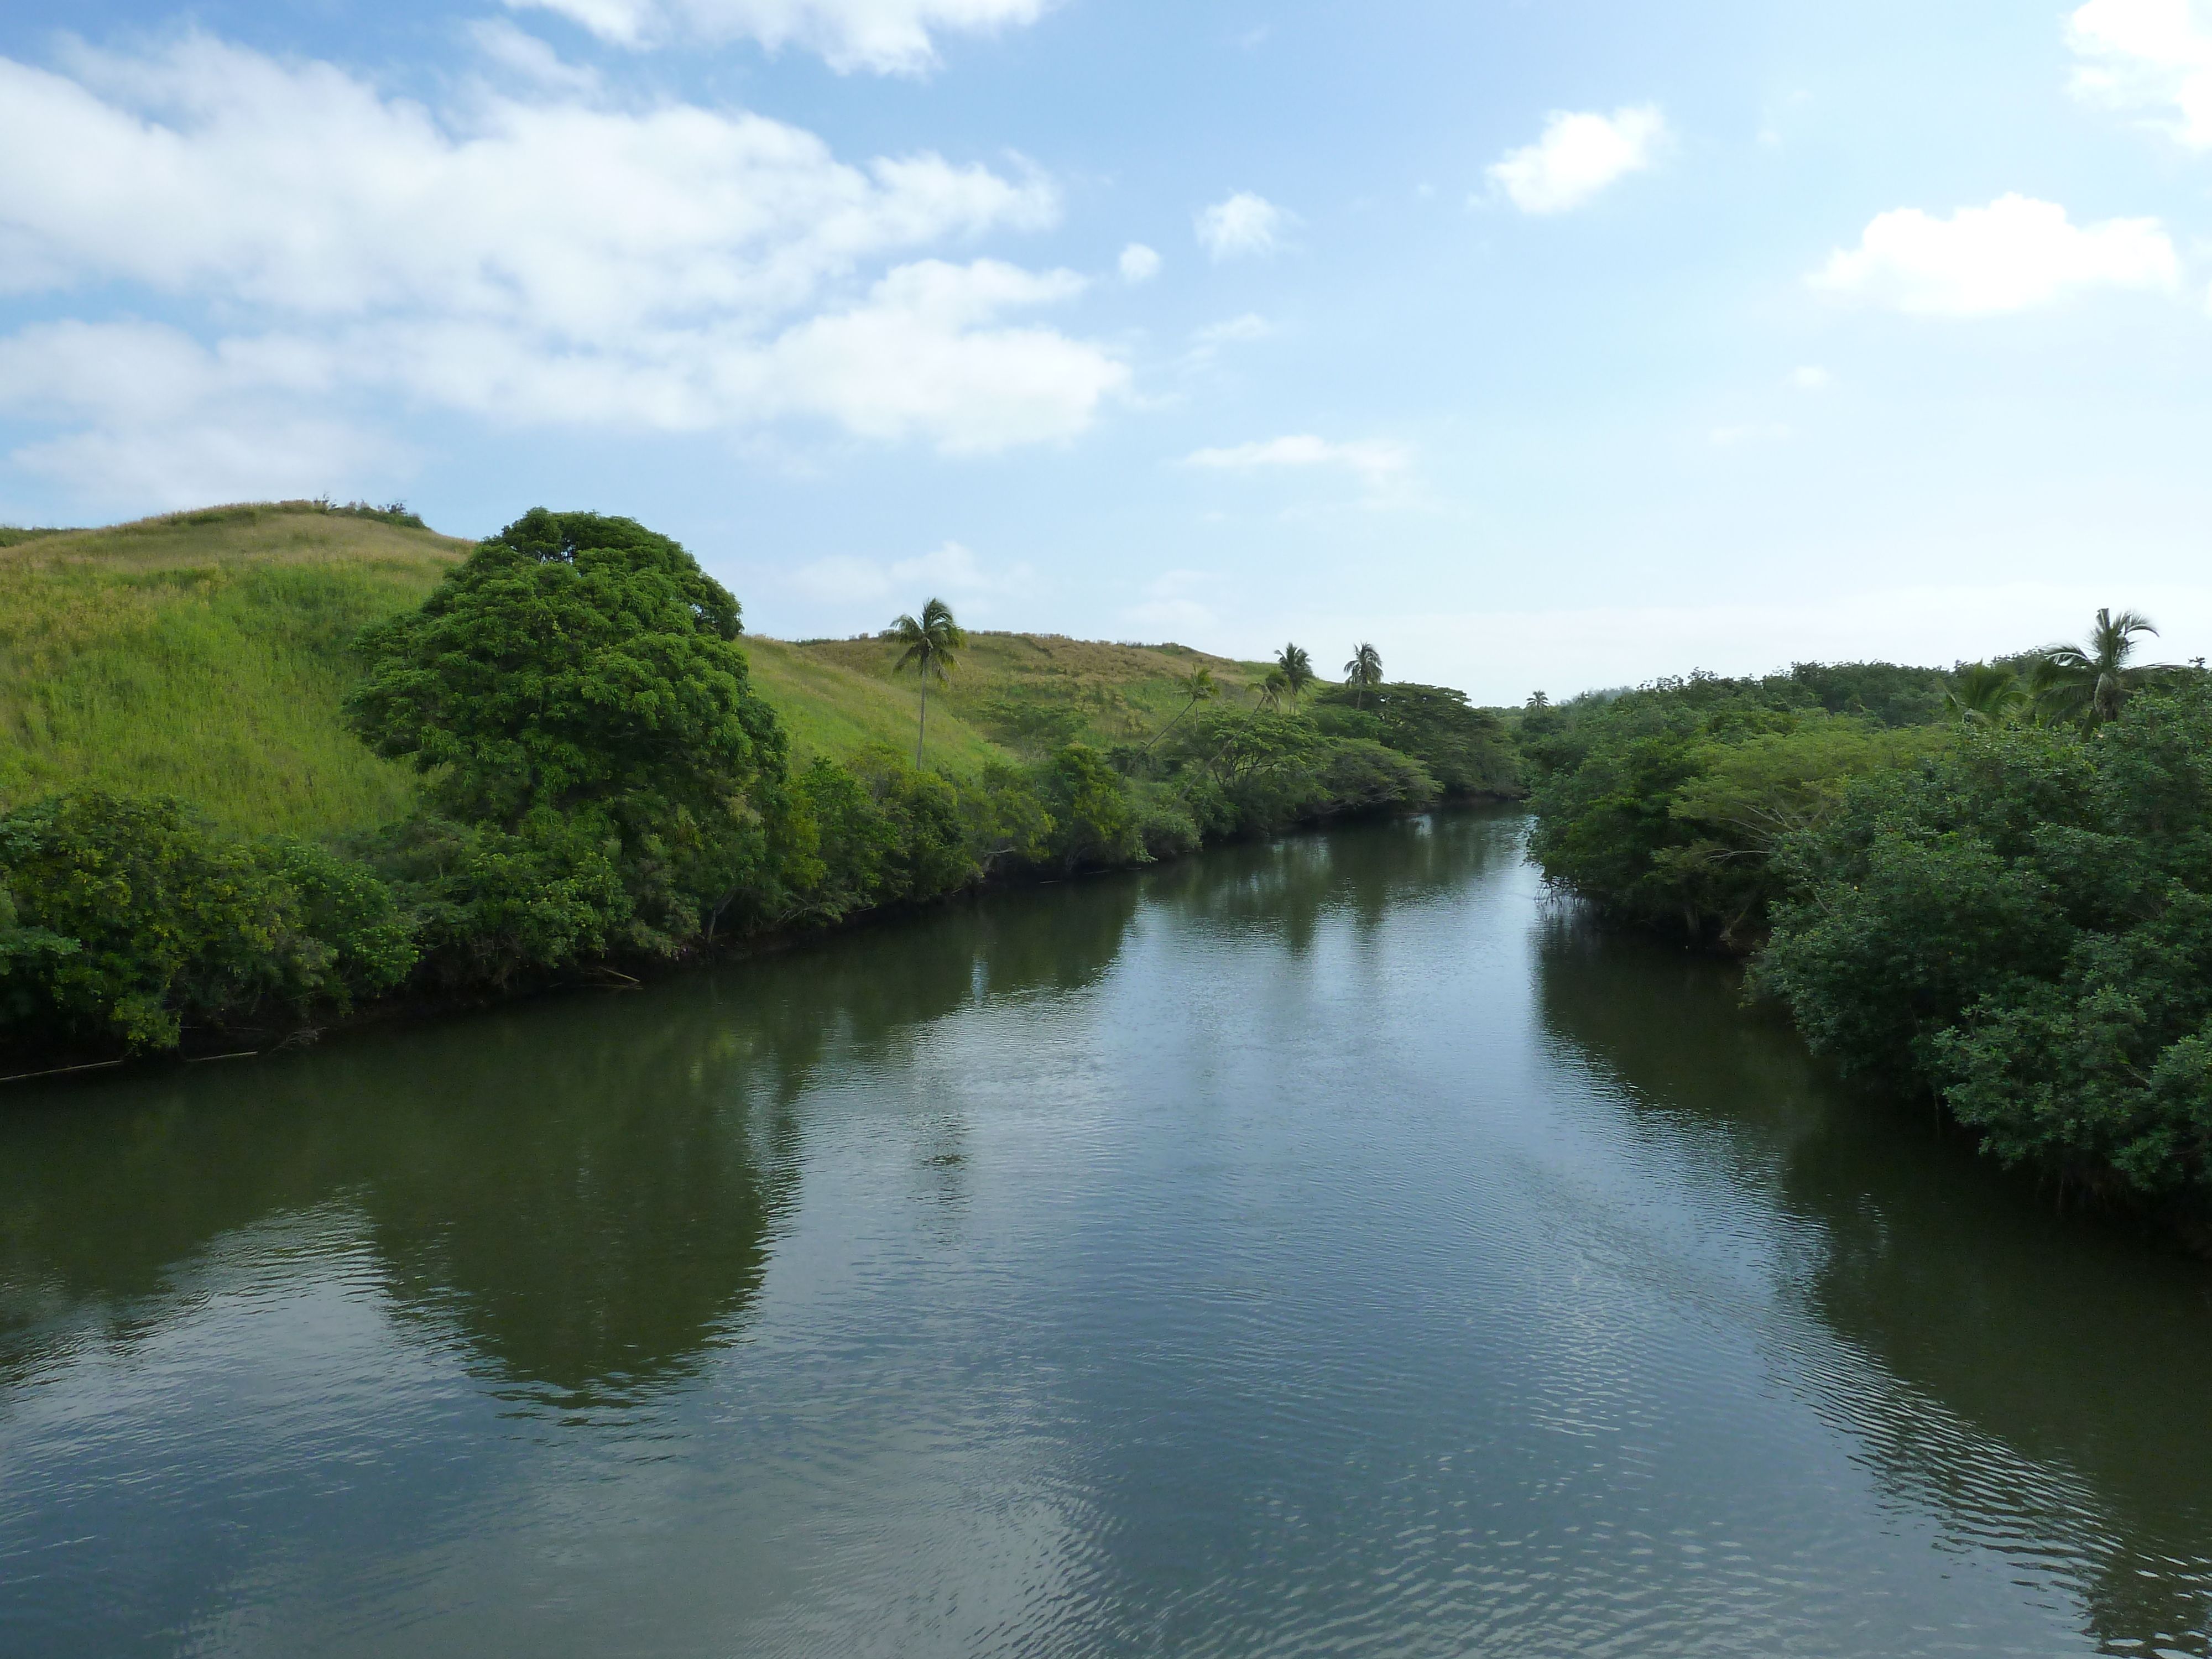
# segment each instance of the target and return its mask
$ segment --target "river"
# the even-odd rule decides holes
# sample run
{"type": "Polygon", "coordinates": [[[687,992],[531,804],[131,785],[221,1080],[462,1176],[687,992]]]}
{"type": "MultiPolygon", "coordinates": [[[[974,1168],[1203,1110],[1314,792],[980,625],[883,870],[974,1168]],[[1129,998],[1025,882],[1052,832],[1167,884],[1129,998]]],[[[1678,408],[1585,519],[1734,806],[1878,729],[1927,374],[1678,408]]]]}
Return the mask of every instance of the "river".
{"type": "Polygon", "coordinates": [[[2212,1268],[2075,1218],[1982,1164],[1925,1116],[1844,1089],[1781,1027],[1741,1011],[1725,969],[1592,928],[1522,864],[1516,817],[1476,812],[1346,829],[965,903],[634,992],[568,994],[462,1018],[349,1034],[304,1052],[37,1086],[0,1095],[0,1650],[10,1655],[530,1656],[1863,1656],[2204,1653],[2212,1600],[2212,1268]]]}

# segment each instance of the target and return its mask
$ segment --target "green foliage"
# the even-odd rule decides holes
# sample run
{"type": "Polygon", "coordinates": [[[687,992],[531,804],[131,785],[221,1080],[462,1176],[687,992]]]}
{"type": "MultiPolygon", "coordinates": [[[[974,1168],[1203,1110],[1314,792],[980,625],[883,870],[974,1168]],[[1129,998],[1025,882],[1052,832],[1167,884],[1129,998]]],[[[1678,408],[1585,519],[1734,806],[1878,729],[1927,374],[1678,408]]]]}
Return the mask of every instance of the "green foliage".
{"type": "Polygon", "coordinates": [[[1215,710],[1188,723],[1162,749],[1194,821],[1207,833],[1259,834],[1298,822],[1349,813],[1419,809],[1435,802],[1440,793],[1437,782],[1419,761],[1365,737],[1341,735],[1323,726],[1377,720],[1350,709],[1319,711],[1319,719],[1282,712],[1264,704],[1254,711],[1215,710]]]}
{"type": "Polygon", "coordinates": [[[1376,682],[1328,690],[1321,694],[1316,716],[1324,730],[1368,738],[1412,757],[1424,766],[1448,797],[1501,797],[1519,792],[1522,769],[1511,740],[1497,715],[1470,707],[1464,692],[1407,682],[1380,683],[1378,660],[1376,682]],[[1372,725],[1357,720],[1363,714],[1372,725]]]}
{"type": "Polygon", "coordinates": [[[480,545],[418,610],[368,629],[359,645],[370,672],[346,705],[360,732],[381,755],[409,761],[427,777],[426,796],[437,814],[506,838],[486,859],[487,893],[507,891],[506,872],[544,863],[578,894],[550,930],[502,925],[495,933],[530,963],[566,959],[556,939],[609,939],[665,954],[748,884],[767,885],[767,836],[749,794],[758,781],[773,787],[784,772],[786,744],[772,709],[751,691],[736,602],[677,544],[630,520],[537,509],[480,545]],[[599,890],[600,858],[613,859],[630,902],[612,908],[585,896],[599,890]]]}
{"type": "Polygon", "coordinates": [[[618,840],[594,814],[568,817],[541,808],[511,830],[417,815],[365,840],[362,849],[368,862],[414,915],[424,977],[442,988],[505,987],[521,973],[563,968],[614,950],[661,943],[649,930],[641,939],[633,932],[638,911],[618,861],[618,840]]]}
{"type": "Polygon", "coordinates": [[[1383,684],[1383,665],[1380,652],[1372,643],[1363,641],[1357,646],[1353,655],[1344,665],[1346,687],[1352,691],[1356,707],[1364,707],[1364,695],[1383,684]]]}
{"type": "Polygon", "coordinates": [[[12,1041],[119,1042],[132,1049],[174,1048],[188,1023],[221,1025],[247,1017],[270,1002],[297,1009],[391,988],[414,964],[414,946],[391,893],[370,876],[313,848],[227,839],[185,805],[173,799],[133,799],[89,791],[52,798],[0,818],[0,876],[9,896],[0,913],[0,1030],[12,1041]]]}
{"type": "Polygon", "coordinates": [[[1129,787],[1103,757],[1087,745],[1072,744],[1052,756],[1039,770],[1037,793],[1054,822],[1048,843],[1053,860],[1064,869],[1111,867],[1150,858],[1129,787]]]}
{"type": "Polygon", "coordinates": [[[2169,665],[2133,664],[2137,635],[2156,635],[2158,630],[2148,619],[2130,610],[2114,615],[2107,609],[2100,609],[2085,643],[2054,645],[2039,653],[2033,666],[2033,694],[2038,713],[2048,720],[2067,720],[2093,726],[2117,718],[2129,696],[2136,690],[2159,683],[2172,672],[2169,665]]]}
{"type": "Polygon", "coordinates": [[[2165,693],[2137,693],[2092,738],[2065,730],[1970,729],[1953,748],[1853,787],[1841,814],[1794,837],[1789,856],[1802,874],[1802,895],[1778,909],[1774,938],[1755,974],[1758,988],[1786,1001],[1813,1042],[1856,1071],[1931,1090],[2002,1158],[2035,1165],[2096,1188],[2144,1195],[2212,1193],[2212,690],[2193,684],[2165,693]]]}
{"type": "Polygon", "coordinates": [[[1828,702],[1864,708],[1871,697],[1888,712],[1923,705],[1902,699],[1918,672],[1862,664],[1832,670],[1802,664],[1788,675],[1737,681],[1706,675],[1663,681],[1620,696],[1532,708],[1522,720],[1522,748],[1536,781],[1530,799],[1537,820],[1530,849],[1548,876],[1621,920],[1740,947],[1764,930],[1768,907],[1788,889],[1789,875],[1775,863],[1784,838],[1838,811],[1850,780],[1902,764],[1944,739],[1930,729],[1887,727],[1873,716],[1832,714],[1828,702]]]}

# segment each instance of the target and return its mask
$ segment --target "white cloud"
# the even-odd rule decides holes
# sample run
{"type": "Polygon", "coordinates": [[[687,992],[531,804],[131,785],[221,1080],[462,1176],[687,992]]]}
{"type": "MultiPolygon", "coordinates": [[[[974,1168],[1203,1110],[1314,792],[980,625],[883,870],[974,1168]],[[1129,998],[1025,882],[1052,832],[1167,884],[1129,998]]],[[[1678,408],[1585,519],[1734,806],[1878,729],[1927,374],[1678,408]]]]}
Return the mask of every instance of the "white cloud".
{"type": "Polygon", "coordinates": [[[1201,210],[1194,217],[1194,233],[1199,242],[1215,262],[1246,255],[1271,256],[1279,250],[1283,239],[1297,222],[1295,216],[1253,192],[1240,191],[1201,210]]]}
{"type": "Polygon", "coordinates": [[[1185,458],[1184,465],[1212,469],[1241,471],[1284,467],[1344,466],[1352,470],[1371,485],[1389,482],[1404,474],[1411,465],[1411,455],[1403,446],[1383,440],[1332,443],[1311,434],[1297,434],[1224,447],[1203,448],[1185,458]]]}
{"type": "Polygon", "coordinates": [[[1124,282],[1134,285],[1149,281],[1157,276],[1162,268],[1162,258],[1156,251],[1145,244],[1133,243],[1124,248],[1119,258],[1118,269],[1124,282]]]}
{"type": "Polygon", "coordinates": [[[2172,289],[2179,281],[2179,259],[2170,239],[2156,219],[2116,219],[2076,228],[2060,205],[2009,193],[1984,208],[1961,208],[1946,221],[1913,208],[1881,213],[1866,227],[1857,249],[1836,251],[1824,267],[1807,279],[1815,289],[1843,298],[1883,305],[1912,314],[1966,317],[2022,311],[2088,288],[2172,289]]]}
{"type": "Polygon", "coordinates": [[[2191,149],[2212,149],[2212,19],[2201,0],[2092,0],[2071,15],[2068,29],[2069,44],[2081,60],[2070,81],[2075,96],[2108,106],[2152,112],[2154,124],[2191,149]]]}
{"type": "MultiPolygon", "coordinates": [[[[322,64],[287,64],[198,36],[143,58],[80,52],[71,78],[0,59],[0,155],[40,156],[41,165],[0,169],[0,293],[132,286],[198,309],[198,331],[125,322],[43,324],[1,343],[0,405],[29,419],[82,418],[113,444],[147,447],[154,472],[172,474],[217,430],[265,431],[285,418],[336,420],[356,393],[390,395],[520,426],[570,423],[672,430],[733,429],[789,417],[829,420],[857,434],[971,452],[1073,435],[1129,377],[1114,353],[1014,314],[1069,302],[1083,279],[983,258],[915,258],[921,250],[1053,223],[1058,205],[1050,184],[922,155],[846,164],[811,133],[759,117],[671,104],[627,112],[573,94],[511,99],[482,89],[465,112],[441,118],[322,64]]],[[[56,467],[66,447],[26,452],[27,463],[56,467]]]]}
{"type": "Polygon", "coordinates": [[[1620,108],[1608,117],[1592,112],[1552,112],[1537,143],[1511,151],[1487,169],[1488,176],[1522,211],[1534,215],[1557,214],[1577,208],[1620,177],[1650,167],[1668,137],[1662,114],[1656,105],[1620,108]]]}
{"type": "Polygon", "coordinates": [[[1016,563],[996,574],[987,572],[972,550],[950,539],[929,553],[888,563],[848,556],[828,556],[792,572],[790,584],[810,597],[830,602],[878,600],[902,592],[961,595],[969,599],[1024,590],[1031,585],[1033,574],[1028,564],[1016,563]]]}
{"type": "Polygon", "coordinates": [[[1034,21],[1045,10],[1046,0],[505,0],[511,9],[544,9],[562,15],[610,43],[641,49],[685,40],[711,41],[750,38],[772,51],[789,46],[818,53],[842,73],[861,68],[880,73],[923,73],[937,63],[933,31],[985,33],[1034,21]]]}
{"type": "Polygon", "coordinates": [[[1832,377],[1826,368],[1816,365],[1807,365],[1793,369],[1786,378],[1786,384],[1793,389],[1810,392],[1824,392],[1832,385],[1832,377]]]}

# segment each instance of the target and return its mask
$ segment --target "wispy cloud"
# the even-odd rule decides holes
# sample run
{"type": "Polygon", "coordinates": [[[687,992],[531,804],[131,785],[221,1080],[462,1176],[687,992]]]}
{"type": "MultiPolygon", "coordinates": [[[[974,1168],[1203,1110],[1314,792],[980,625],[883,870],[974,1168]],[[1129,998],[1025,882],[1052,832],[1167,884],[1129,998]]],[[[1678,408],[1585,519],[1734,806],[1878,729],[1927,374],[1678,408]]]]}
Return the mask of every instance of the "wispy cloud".
{"type": "Polygon", "coordinates": [[[1271,257],[1281,248],[1284,239],[1297,222],[1296,216],[1255,193],[1242,191],[1200,211],[1194,217],[1194,233],[1200,244],[1215,262],[1246,256],[1271,257]]]}
{"type": "Polygon", "coordinates": [[[611,44],[637,50],[682,42],[750,39],[774,52],[787,46],[817,53],[838,71],[923,74],[938,62],[933,34],[939,31],[986,32],[1033,22],[1045,9],[1046,0],[505,0],[511,10],[544,9],[563,16],[611,44]]]}
{"type": "Polygon", "coordinates": [[[1243,471],[1279,468],[1343,467],[1352,471],[1370,486],[1388,483],[1402,477],[1411,468],[1411,453],[1402,444],[1381,440],[1331,442],[1312,434],[1295,434],[1230,447],[1202,448],[1184,458],[1183,465],[1208,469],[1243,471]]]}

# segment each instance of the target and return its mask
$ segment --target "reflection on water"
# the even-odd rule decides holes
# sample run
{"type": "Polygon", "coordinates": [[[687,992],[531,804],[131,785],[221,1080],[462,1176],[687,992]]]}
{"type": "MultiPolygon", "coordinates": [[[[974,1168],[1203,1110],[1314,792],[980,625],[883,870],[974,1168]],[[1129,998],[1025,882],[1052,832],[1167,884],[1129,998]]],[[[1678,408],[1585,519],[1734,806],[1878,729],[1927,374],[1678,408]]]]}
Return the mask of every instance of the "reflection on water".
{"type": "Polygon", "coordinates": [[[1342,830],[947,908],[634,994],[574,996],[414,1029],[359,1033],[308,1054],[12,1095],[0,1120],[0,1627],[12,1652],[1400,1654],[2202,1652],[2212,1579],[2212,1274],[2139,1242],[2054,1217],[1921,1117],[1841,1091],[1784,1030],[1743,1014],[1724,969],[1595,932],[1537,888],[1508,816],[1470,814],[1342,830]]]}

